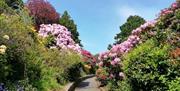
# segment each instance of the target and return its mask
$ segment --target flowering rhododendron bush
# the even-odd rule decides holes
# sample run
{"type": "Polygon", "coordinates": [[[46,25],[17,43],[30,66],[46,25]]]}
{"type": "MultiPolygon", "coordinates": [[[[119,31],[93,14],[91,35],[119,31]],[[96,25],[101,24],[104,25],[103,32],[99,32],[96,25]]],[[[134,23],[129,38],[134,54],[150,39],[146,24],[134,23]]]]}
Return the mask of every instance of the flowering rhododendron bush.
{"type": "MultiPolygon", "coordinates": [[[[179,41],[180,37],[179,17],[180,13],[179,12],[179,6],[178,2],[174,2],[169,8],[162,10],[157,19],[153,21],[147,22],[136,29],[132,31],[132,33],[127,40],[119,44],[115,45],[108,51],[99,55],[99,60],[102,60],[98,64],[100,68],[96,72],[104,74],[100,78],[102,81],[107,80],[109,85],[109,89],[113,91],[135,91],[133,90],[141,91],[139,90],[146,91],[154,91],[152,90],[159,91],[180,91],[180,85],[179,87],[180,82],[179,77],[180,79],[180,71],[178,70],[180,65],[178,53],[178,49],[180,45],[179,41]],[[116,80],[108,80],[113,76],[116,80]],[[112,70],[112,66],[118,67],[112,70]],[[119,58],[117,63],[115,59],[119,58]],[[116,79],[118,78],[123,80],[116,79]]],[[[99,77],[99,74],[96,75],[99,77]]]]}
{"type": "MultiPolygon", "coordinates": [[[[98,60],[100,60],[101,61],[97,63],[100,70],[105,70],[105,73],[107,73],[100,76],[97,74],[97,77],[100,79],[106,80],[114,78],[117,79],[122,79],[126,76],[125,75],[122,71],[123,71],[121,68],[123,65],[121,58],[124,54],[126,54],[130,51],[140,43],[142,43],[148,39],[147,37],[151,36],[151,37],[156,35],[157,33],[157,31],[153,30],[153,29],[157,23],[163,23],[158,21],[160,20],[158,18],[157,20],[149,21],[148,21],[144,24],[132,31],[131,35],[127,38],[128,39],[120,44],[113,45],[111,49],[105,52],[99,54],[98,60]]],[[[160,19],[162,17],[171,15],[178,7],[177,3],[173,3],[171,7],[169,8],[167,8],[161,11],[160,15],[160,19]]],[[[100,73],[98,69],[98,71],[97,73],[100,73]]]]}
{"type": "Polygon", "coordinates": [[[40,25],[40,28],[38,32],[38,35],[42,37],[42,38],[46,40],[47,41],[43,44],[51,49],[55,48],[60,50],[60,51],[64,50],[65,51],[69,51],[67,50],[73,51],[77,53],[83,58],[82,61],[84,71],[89,74],[90,73],[94,73],[95,64],[96,60],[92,54],[88,51],[81,48],[78,43],[75,43],[71,36],[71,34],[69,30],[65,27],[59,24],[44,24],[40,25]]]}
{"type": "Polygon", "coordinates": [[[52,36],[53,38],[54,39],[50,41],[52,42],[47,45],[51,48],[67,49],[68,49],[78,52],[80,55],[81,53],[81,48],[78,43],[77,45],[71,37],[71,34],[66,27],[63,26],[58,24],[42,24],[41,26],[40,24],[39,35],[40,36],[41,36],[45,38],[49,36],[52,36]]]}
{"type": "Polygon", "coordinates": [[[122,79],[126,76],[125,75],[122,70],[121,67],[123,66],[122,61],[120,58],[122,55],[128,52],[135,46],[140,42],[140,37],[141,37],[140,35],[141,33],[146,31],[148,29],[154,27],[154,26],[156,22],[157,21],[149,21],[142,25],[138,28],[132,31],[131,35],[127,38],[128,39],[120,44],[113,45],[111,49],[109,51],[105,52],[99,54],[98,60],[100,60],[100,62],[96,64],[98,64],[100,70],[105,70],[105,72],[102,72],[106,74],[100,74],[102,73],[98,71],[97,73],[97,77],[102,81],[103,80],[113,80],[111,79],[118,80],[122,79]]]}
{"type": "Polygon", "coordinates": [[[97,61],[95,57],[88,51],[86,50],[82,50],[81,53],[83,57],[82,61],[84,62],[82,62],[84,65],[84,67],[83,67],[86,73],[92,73],[90,74],[94,73],[96,61],[97,61]]]}
{"type": "Polygon", "coordinates": [[[65,27],[59,24],[42,24],[41,23],[40,28],[38,32],[38,35],[44,38],[49,38],[50,36],[51,40],[46,40],[49,42],[44,44],[50,48],[50,49],[54,48],[58,48],[60,50],[70,50],[74,51],[83,57],[83,61],[82,61],[84,65],[84,70],[88,73],[90,73],[90,70],[92,70],[96,60],[91,53],[86,50],[84,50],[78,45],[80,44],[75,43],[71,36],[71,34],[69,30],[65,27]]]}
{"type": "Polygon", "coordinates": [[[56,48],[60,49],[61,50],[72,50],[76,52],[82,56],[83,56],[83,62],[90,65],[94,65],[96,61],[96,60],[92,54],[88,51],[83,49],[78,45],[80,44],[75,43],[71,36],[71,34],[66,27],[63,26],[58,24],[43,24],[39,26],[41,27],[40,28],[38,32],[38,35],[44,38],[49,38],[49,37],[53,39],[47,41],[49,41],[50,42],[44,44],[51,49],[56,48]]]}

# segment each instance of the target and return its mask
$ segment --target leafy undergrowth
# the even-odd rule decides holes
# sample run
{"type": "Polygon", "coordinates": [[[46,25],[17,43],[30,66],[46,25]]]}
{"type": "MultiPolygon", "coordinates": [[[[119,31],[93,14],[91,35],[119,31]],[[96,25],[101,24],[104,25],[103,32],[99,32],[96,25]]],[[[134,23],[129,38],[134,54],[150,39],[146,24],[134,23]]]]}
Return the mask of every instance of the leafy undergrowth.
{"type": "Polygon", "coordinates": [[[65,50],[51,49],[47,48],[39,39],[36,32],[34,32],[30,16],[27,14],[25,9],[22,9],[25,11],[20,12],[20,16],[19,14],[12,14],[2,13],[0,16],[0,73],[1,71],[0,78],[0,82],[5,84],[6,89],[13,91],[18,89],[20,90],[24,89],[26,91],[42,91],[57,90],[57,91],[63,87],[67,82],[76,80],[77,78],[81,76],[81,72],[79,68],[81,67],[81,56],[75,52],[69,50],[65,50]]]}

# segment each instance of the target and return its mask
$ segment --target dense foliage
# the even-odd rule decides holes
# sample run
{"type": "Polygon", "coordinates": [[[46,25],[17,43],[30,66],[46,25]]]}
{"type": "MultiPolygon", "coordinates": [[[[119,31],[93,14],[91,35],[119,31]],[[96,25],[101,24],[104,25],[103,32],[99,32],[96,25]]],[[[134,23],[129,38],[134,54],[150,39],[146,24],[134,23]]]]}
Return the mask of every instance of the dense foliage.
{"type": "MultiPolygon", "coordinates": [[[[81,61],[80,56],[73,52],[64,51],[60,52],[60,51],[55,49],[51,50],[52,49],[48,49],[43,45],[42,45],[36,34],[30,27],[32,27],[33,26],[28,26],[24,23],[23,22],[20,17],[16,15],[10,16],[5,15],[1,15],[0,20],[0,33],[1,31],[0,36],[3,38],[0,38],[1,50],[1,58],[0,56],[1,61],[0,63],[2,72],[0,76],[0,81],[6,84],[7,87],[9,87],[8,84],[15,84],[13,85],[9,85],[16,87],[18,84],[22,87],[28,87],[25,89],[30,89],[30,91],[33,89],[41,90],[43,91],[47,90],[60,88],[61,86],[69,80],[74,80],[80,76],[80,70],[79,73],[78,70],[80,69],[74,67],[79,67],[80,59],[81,61]],[[67,70],[72,70],[73,67],[73,74],[69,71],[67,70]],[[67,76],[71,76],[68,79],[67,76]],[[78,72],[77,75],[75,72],[78,72]],[[23,80],[23,83],[19,83],[22,82],[23,80]]],[[[8,88],[11,89],[13,88],[8,88]]]]}
{"type": "MultiPolygon", "coordinates": [[[[132,86],[132,90],[134,91],[135,90],[152,91],[150,90],[163,91],[168,90],[168,88],[166,85],[168,81],[175,78],[171,75],[176,75],[173,73],[173,69],[175,66],[171,64],[172,60],[169,60],[169,57],[168,52],[170,48],[168,47],[171,47],[167,44],[163,44],[157,45],[158,44],[156,39],[152,39],[150,40],[149,40],[144,43],[136,48],[128,54],[126,56],[124,62],[125,63],[124,67],[126,75],[130,85],[132,86]]],[[[176,76],[178,76],[177,73],[176,76]]]]}
{"type": "Polygon", "coordinates": [[[5,3],[0,1],[0,3],[4,9],[2,9],[0,17],[0,70],[1,74],[0,75],[0,83],[1,83],[0,87],[2,91],[2,82],[5,86],[5,89],[7,89],[11,91],[18,90],[30,91],[35,90],[39,91],[60,90],[64,84],[65,85],[68,81],[73,81],[80,77],[81,75],[80,66],[81,68],[81,56],[75,52],[70,50],[65,50],[51,49],[48,47],[44,45],[44,40],[41,39],[32,25],[33,25],[32,18],[30,17],[26,8],[21,9],[18,13],[15,13],[13,9],[12,9],[5,3]]]}
{"type": "Polygon", "coordinates": [[[154,38],[147,41],[136,48],[131,52],[125,56],[125,61],[124,59],[125,67],[124,65],[125,72],[127,76],[127,80],[130,82],[126,84],[130,84],[133,90],[144,90],[148,91],[155,90],[159,91],[166,90],[172,90],[172,89],[173,85],[177,86],[173,88],[175,90],[180,90],[179,87],[179,85],[174,85],[176,84],[180,84],[175,82],[178,81],[180,74],[179,76],[180,71],[176,69],[179,69],[180,62],[176,59],[172,59],[172,58],[169,53],[170,53],[171,48],[172,49],[168,43],[157,43],[160,42],[156,39],[154,38]]]}

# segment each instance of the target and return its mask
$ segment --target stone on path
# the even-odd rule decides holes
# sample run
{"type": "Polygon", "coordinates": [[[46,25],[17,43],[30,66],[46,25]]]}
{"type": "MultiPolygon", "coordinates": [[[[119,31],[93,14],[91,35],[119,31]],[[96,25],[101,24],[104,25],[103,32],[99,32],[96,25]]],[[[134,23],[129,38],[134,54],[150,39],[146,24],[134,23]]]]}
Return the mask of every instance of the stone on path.
{"type": "Polygon", "coordinates": [[[96,80],[96,77],[92,77],[92,78],[87,79],[83,81],[76,87],[75,91],[100,91],[99,87],[98,89],[98,84],[96,80]]]}

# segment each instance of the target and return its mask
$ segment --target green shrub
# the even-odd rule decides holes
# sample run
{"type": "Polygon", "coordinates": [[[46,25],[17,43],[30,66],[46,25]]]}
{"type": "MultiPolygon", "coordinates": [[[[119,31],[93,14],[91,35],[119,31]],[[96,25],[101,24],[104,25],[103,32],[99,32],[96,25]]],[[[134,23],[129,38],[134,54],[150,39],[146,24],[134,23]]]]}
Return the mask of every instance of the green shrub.
{"type": "MultiPolygon", "coordinates": [[[[170,82],[174,80],[179,76],[180,71],[176,70],[179,68],[177,65],[173,65],[169,55],[170,47],[168,44],[157,43],[158,41],[154,38],[155,39],[150,39],[136,48],[126,55],[125,54],[123,62],[124,64],[124,69],[125,71],[127,84],[131,85],[132,91],[151,91],[153,90],[158,91],[162,91],[169,90],[170,89],[169,85],[172,83],[170,82]]],[[[118,88],[124,88],[123,84],[122,86],[118,88]]]]}
{"type": "Polygon", "coordinates": [[[127,80],[122,80],[124,81],[118,81],[118,85],[115,86],[113,83],[108,83],[107,87],[108,89],[108,91],[132,91],[132,89],[130,85],[127,80]]]}
{"type": "MultiPolygon", "coordinates": [[[[49,49],[42,44],[41,43],[36,33],[32,31],[31,27],[32,27],[30,22],[26,22],[22,17],[23,16],[15,15],[7,15],[3,14],[5,15],[0,15],[0,45],[5,45],[7,48],[6,52],[2,55],[0,53],[0,71],[2,71],[2,74],[0,74],[0,82],[1,82],[5,83],[6,87],[11,90],[16,89],[16,85],[18,84],[24,87],[25,87],[26,91],[32,91],[32,89],[35,89],[39,91],[45,91],[59,89],[66,83],[71,80],[73,80],[77,79],[80,75],[80,63],[81,57],[77,54],[73,52],[69,51],[60,51],[57,49],[49,49]],[[3,38],[4,35],[8,35],[10,39],[7,39],[3,38]],[[69,77],[68,79],[66,78],[69,77]]],[[[25,17],[29,17],[27,16],[25,15],[25,17]]]]}
{"type": "MultiPolygon", "coordinates": [[[[26,59],[29,58],[26,56],[29,56],[27,51],[30,49],[33,50],[35,49],[31,47],[34,45],[35,45],[34,39],[30,36],[30,32],[31,34],[32,32],[28,27],[26,24],[24,24],[20,17],[17,15],[9,16],[11,15],[1,15],[0,18],[0,42],[1,46],[2,44],[7,46],[7,49],[5,54],[6,56],[6,63],[10,68],[10,70],[3,71],[6,73],[10,73],[7,77],[5,76],[4,75],[5,79],[1,79],[1,83],[2,82],[6,84],[14,84],[20,81],[21,80],[25,80],[27,77],[27,70],[31,71],[31,69],[27,69],[29,65],[29,63],[27,66],[27,62],[28,64],[30,60],[26,59]],[[9,39],[4,39],[3,36],[5,35],[9,36],[9,39]]],[[[0,64],[4,64],[5,63],[0,63],[0,64]]],[[[2,58],[1,59],[2,61],[2,58]]]]}
{"type": "Polygon", "coordinates": [[[12,79],[11,80],[19,79],[23,78],[20,76],[24,76],[20,73],[23,73],[24,65],[25,61],[24,52],[26,51],[26,47],[30,46],[33,42],[32,38],[27,34],[30,32],[26,31],[26,27],[23,27],[23,23],[20,22],[18,16],[8,16],[2,15],[0,18],[0,38],[0,44],[3,44],[7,46],[7,50],[6,54],[7,58],[6,59],[8,62],[8,64],[11,64],[11,68],[14,70],[13,73],[13,77],[8,77],[12,79]],[[4,35],[8,35],[10,38],[9,40],[5,40],[2,38],[4,35]],[[10,18],[9,20],[7,19],[10,18]],[[14,23],[15,22],[17,23],[14,23]]]}
{"type": "Polygon", "coordinates": [[[177,11],[176,9],[175,15],[177,19],[180,19],[180,9],[178,9],[177,11]]]}
{"type": "Polygon", "coordinates": [[[176,79],[171,81],[171,82],[168,83],[169,89],[168,91],[179,91],[180,89],[180,77],[176,79]]]}
{"type": "Polygon", "coordinates": [[[81,69],[82,65],[81,63],[76,63],[78,64],[75,64],[72,66],[66,69],[65,69],[63,77],[69,81],[74,81],[78,79],[80,76],[81,78],[81,72],[80,67],[81,69]]]}
{"type": "Polygon", "coordinates": [[[5,82],[5,80],[6,80],[8,76],[10,76],[12,72],[12,68],[11,67],[8,63],[7,61],[7,57],[6,54],[2,55],[1,53],[0,58],[0,74],[1,72],[0,77],[0,82],[5,82]]]}

